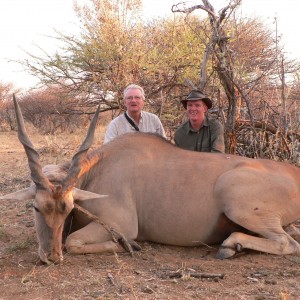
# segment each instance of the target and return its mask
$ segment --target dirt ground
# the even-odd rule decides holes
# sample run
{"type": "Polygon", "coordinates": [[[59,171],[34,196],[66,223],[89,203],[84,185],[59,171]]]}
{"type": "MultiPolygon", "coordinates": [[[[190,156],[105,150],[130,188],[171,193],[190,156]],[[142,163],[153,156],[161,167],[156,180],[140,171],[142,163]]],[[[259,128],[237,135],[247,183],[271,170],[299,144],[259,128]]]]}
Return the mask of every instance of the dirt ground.
{"type": "MultiPolygon", "coordinates": [[[[39,263],[31,202],[24,202],[1,200],[0,205],[0,300],[67,299],[210,299],[249,299],[253,300],[274,299],[289,300],[300,299],[300,256],[294,255],[280,256],[251,252],[245,253],[233,259],[221,261],[214,258],[218,247],[187,248],[166,246],[150,243],[140,243],[142,250],[132,257],[128,254],[87,255],[73,256],[65,253],[63,264],[46,266],[39,263]]],[[[0,196],[28,186],[30,181],[26,158],[22,147],[18,141],[15,132],[0,133],[0,196]]],[[[82,137],[80,133],[69,136],[65,134],[50,137],[40,135],[34,130],[29,130],[32,140],[41,156],[41,160],[43,164],[67,161],[80,143],[82,137]]],[[[103,130],[96,133],[96,147],[103,138],[103,130]]]]}

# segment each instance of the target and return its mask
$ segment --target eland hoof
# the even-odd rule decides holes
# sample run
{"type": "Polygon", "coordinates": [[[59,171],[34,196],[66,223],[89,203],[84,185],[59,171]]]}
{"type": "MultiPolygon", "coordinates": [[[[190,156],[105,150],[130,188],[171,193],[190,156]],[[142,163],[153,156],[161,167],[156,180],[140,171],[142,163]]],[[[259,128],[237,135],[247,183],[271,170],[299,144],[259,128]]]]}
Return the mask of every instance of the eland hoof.
{"type": "Polygon", "coordinates": [[[232,257],[236,254],[236,250],[233,249],[228,247],[222,246],[221,245],[216,255],[216,258],[219,259],[227,259],[232,257]]]}
{"type": "Polygon", "coordinates": [[[57,256],[56,254],[55,256],[49,257],[49,261],[50,261],[54,264],[59,264],[63,262],[63,256],[61,255],[57,256]]]}

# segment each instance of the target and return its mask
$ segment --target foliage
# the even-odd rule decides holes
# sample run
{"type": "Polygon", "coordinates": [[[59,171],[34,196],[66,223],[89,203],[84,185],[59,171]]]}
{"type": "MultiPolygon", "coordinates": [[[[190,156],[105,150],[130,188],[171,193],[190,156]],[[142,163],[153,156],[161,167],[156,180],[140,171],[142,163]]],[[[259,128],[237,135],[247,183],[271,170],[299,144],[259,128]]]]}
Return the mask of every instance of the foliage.
{"type": "Polygon", "coordinates": [[[68,113],[90,112],[90,108],[100,101],[102,111],[113,110],[112,117],[123,109],[122,101],[124,88],[130,83],[137,83],[143,86],[146,92],[146,109],[159,115],[171,141],[174,131],[185,117],[180,101],[186,95],[192,86],[200,86],[212,97],[214,104],[211,112],[224,123],[229,147],[228,151],[258,157],[265,157],[266,151],[256,151],[242,129],[247,125],[247,129],[257,141],[259,149],[261,124],[267,124],[266,128],[276,128],[267,132],[281,138],[281,143],[272,143],[272,147],[282,145],[286,139],[288,145],[298,136],[289,134],[299,130],[299,110],[297,73],[300,65],[296,62],[286,60],[276,32],[271,30],[257,18],[244,18],[235,12],[240,1],[236,0],[233,5],[226,7],[217,14],[208,1],[187,10],[177,10],[188,14],[175,14],[172,18],[155,20],[145,23],[140,14],[141,2],[137,0],[90,0],[88,5],[75,7],[82,26],[81,36],[69,36],[58,32],[56,37],[63,45],[59,51],[53,55],[43,52],[40,57],[34,56],[22,63],[34,74],[39,77],[44,85],[59,85],[71,96],[74,110],[68,109],[68,113]],[[208,12],[207,19],[191,13],[198,7],[203,8],[208,12]],[[288,85],[284,80],[288,75],[288,85]],[[246,149],[252,149],[251,155],[246,149]],[[230,144],[235,146],[230,151],[230,144]]]}
{"type": "MultiPolygon", "coordinates": [[[[80,108],[80,104],[68,93],[63,88],[55,86],[50,87],[52,88],[46,88],[26,94],[18,98],[25,120],[31,123],[43,133],[46,134],[52,134],[58,132],[62,132],[66,131],[73,132],[76,128],[85,126],[89,120],[89,116],[94,113],[94,109],[92,108],[88,111],[83,112],[80,108]]],[[[12,99],[5,102],[5,104],[0,112],[2,116],[2,123],[10,126],[10,130],[16,130],[15,126],[16,126],[14,109],[12,99]]]]}
{"type": "Polygon", "coordinates": [[[15,125],[13,121],[14,121],[14,114],[11,112],[9,102],[12,98],[13,93],[17,93],[20,90],[13,87],[15,86],[11,83],[6,83],[0,82],[0,130],[3,131],[9,130],[13,130],[15,125]]]}
{"type": "MultiPolygon", "coordinates": [[[[102,110],[122,108],[123,89],[130,83],[134,82],[143,86],[147,96],[147,109],[160,115],[166,127],[174,128],[179,125],[181,112],[180,98],[188,92],[188,88],[184,83],[186,77],[196,79],[200,70],[199,58],[203,52],[201,32],[195,32],[180,17],[168,20],[157,20],[145,25],[137,14],[133,13],[134,8],[138,13],[139,1],[97,1],[93,0],[90,7],[77,8],[78,14],[82,21],[84,29],[80,38],[67,36],[59,32],[57,38],[65,45],[61,52],[52,56],[45,53],[45,57],[31,56],[31,61],[27,60],[25,64],[33,74],[38,75],[43,84],[49,85],[54,84],[61,84],[70,91],[77,92],[76,98],[89,107],[99,100],[102,104],[102,110]],[[175,118],[171,119],[172,114],[175,118]]],[[[193,22],[199,22],[195,18],[193,22]]]]}

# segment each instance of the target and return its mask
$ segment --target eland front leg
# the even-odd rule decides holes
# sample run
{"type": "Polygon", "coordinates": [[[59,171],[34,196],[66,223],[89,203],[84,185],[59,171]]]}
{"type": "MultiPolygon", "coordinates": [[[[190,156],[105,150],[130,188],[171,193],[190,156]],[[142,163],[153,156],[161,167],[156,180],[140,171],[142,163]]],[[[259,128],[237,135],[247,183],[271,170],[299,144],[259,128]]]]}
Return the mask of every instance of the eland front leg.
{"type": "Polygon", "coordinates": [[[67,252],[71,254],[76,254],[99,253],[109,252],[111,253],[124,251],[124,248],[121,247],[119,243],[114,242],[110,233],[101,225],[92,221],[91,223],[81,229],[76,231],[68,236],[66,240],[65,245],[67,252]]]}

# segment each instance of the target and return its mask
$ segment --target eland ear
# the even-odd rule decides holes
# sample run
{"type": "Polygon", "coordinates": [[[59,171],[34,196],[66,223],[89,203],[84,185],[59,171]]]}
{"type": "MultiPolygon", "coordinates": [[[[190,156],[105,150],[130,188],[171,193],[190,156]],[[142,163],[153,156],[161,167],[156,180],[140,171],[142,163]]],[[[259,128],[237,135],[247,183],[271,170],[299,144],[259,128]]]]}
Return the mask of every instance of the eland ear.
{"type": "Polygon", "coordinates": [[[4,200],[8,199],[13,200],[30,200],[35,198],[35,194],[36,194],[35,190],[31,185],[31,187],[20,190],[6,195],[0,197],[0,200],[4,200]]]}
{"type": "Polygon", "coordinates": [[[83,190],[77,188],[73,188],[73,199],[76,200],[81,200],[81,201],[93,199],[99,198],[108,197],[108,195],[104,195],[98,194],[91,192],[83,190]]]}

